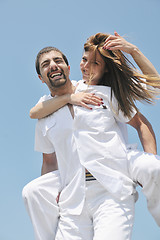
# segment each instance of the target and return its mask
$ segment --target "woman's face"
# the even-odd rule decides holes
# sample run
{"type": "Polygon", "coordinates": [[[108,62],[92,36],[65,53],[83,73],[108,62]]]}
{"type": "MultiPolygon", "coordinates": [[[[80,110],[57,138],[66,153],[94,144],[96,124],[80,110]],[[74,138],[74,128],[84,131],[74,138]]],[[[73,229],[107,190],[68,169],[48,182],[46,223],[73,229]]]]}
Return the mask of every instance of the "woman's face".
{"type": "Polygon", "coordinates": [[[98,51],[96,51],[96,53],[93,51],[85,51],[82,57],[82,59],[80,63],[80,66],[82,74],[83,80],[87,82],[85,83],[91,83],[89,84],[94,85],[98,84],[99,81],[107,71],[106,65],[103,59],[98,51]]]}

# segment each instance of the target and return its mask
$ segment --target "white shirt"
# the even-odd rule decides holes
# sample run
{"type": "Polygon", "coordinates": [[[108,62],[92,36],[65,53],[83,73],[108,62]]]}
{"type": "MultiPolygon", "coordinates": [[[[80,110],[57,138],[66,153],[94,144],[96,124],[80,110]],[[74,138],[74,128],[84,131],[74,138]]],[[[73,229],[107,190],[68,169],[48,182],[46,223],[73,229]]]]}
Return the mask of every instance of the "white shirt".
{"type": "MultiPolygon", "coordinates": [[[[75,117],[74,118],[74,134],[78,152],[81,164],[89,171],[94,175],[94,176],[107,190],[120,198],[124,198],[134,192],[134,185],[133,181],[129,178],[127,156],[127,150],[125,140],[122,134],[122,132],[117,123],[118,120],[124,123],[129,121],[130,119],[124,116],[124,115],[121,111],[117,112],[117,102],[114,96],[112,97],[112,105],[110,101],[111,92],[111,88],[103,86],[89,86],[80,81],[78,86],[76,90],[78,92],[82,91],[95,93],[95,94],[103,99],[104,104],[106,108],[101,107],[103,106],[92,106],[93,110],[89,110],[85,108],[74,106],[75,117]]],[[[134,110],[131,118],[137,113],[134,110]]]]}
{"type": "MultiPolygon", "coordinates": [[[[60,175],[62,190],[60,197],[59,205],[61,210],[67,210],[71,214],[79,215],[82,210],[85,198],[85,169],[80,163],[74,138],[73,133],[73,119],[70,112],[68,105],[65,106],[49,116],[39,120],[36,125],[35,136],[35,150],[38,151],[49,154],[55,151],[56,153],[60,175]]],[[[49,96],[44,96],[41,100],[42,102],[51,98],[50,94],[49,96]]]]}

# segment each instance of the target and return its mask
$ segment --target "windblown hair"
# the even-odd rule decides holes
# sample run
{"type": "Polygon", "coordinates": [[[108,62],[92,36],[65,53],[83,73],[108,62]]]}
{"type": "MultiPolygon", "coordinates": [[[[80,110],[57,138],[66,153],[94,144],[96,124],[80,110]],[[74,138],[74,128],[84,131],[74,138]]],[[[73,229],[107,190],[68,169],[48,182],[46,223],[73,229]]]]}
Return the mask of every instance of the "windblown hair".
{"type": "MultiPolygon", "coordinates": [[[[135,104],[136,100],[145,102],[149,103],[153,103],[156,95],[156,91],[154,91],[154,88],[146,87],[146,85],[155,86],[160,85],[160,78],[141,74],[136,70],[134,66],[120,50],[113,51],[109,50],[104,50],[103,48],[105,41],[110,35],[102,33],[97,33],[87,39],[87,41],[84,45],[84,51],[95,51],[95,59],[97,50],[105,62],[108,70],[98,84],[99,85],[111,86],[111,101],[112,99],[113,93],[117,100],[118,104],[118,111],[121,110],[124,114],[126,116],[130,117],[134,107],[138,112],[138,110],[135,104]]],[[[92,74],[90,74],[90,83],[92,79],[92,74]]]]}
{"type": "Polygon", "coordinates": [[[38,52],[36,59],[35,64],[37,74],[41,75],[40,70],[39,62],[40,56],[44,54],[45,53],[52,52],[50,51],[55,51],[61,53],[62,56],[64,60],[68,67],[69,63],[67,58],[58,48],[54,47],[46,47],[42,49],[38,52]]]}

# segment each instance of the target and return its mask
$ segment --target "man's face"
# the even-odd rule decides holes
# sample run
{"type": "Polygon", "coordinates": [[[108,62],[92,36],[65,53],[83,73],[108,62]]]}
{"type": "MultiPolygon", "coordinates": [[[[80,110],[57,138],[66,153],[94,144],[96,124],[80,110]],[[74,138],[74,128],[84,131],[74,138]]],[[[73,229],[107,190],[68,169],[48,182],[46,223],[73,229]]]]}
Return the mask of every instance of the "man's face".
{"type": "Polygon", "coordinates": [[[83,80],[87,81],[85,82],[87,83],[91,83],[89,84],[94,85],[98,84],[99,80],[103,77],[104,73],[107,72],[106,64],[101,56],[97,50],[96,53],[93,51],[87,51],[83,53],[82,59],[80,65],[80,66],[82,73],[83,80]]]}
{"type": "Polygon", "coordinates": [[[51,91],[55,91],[53,90],[57,89],[66,84],[67,80],[69,79],[70,67],[68,66],[67,65],[64,60],[61,53],[58,52],[53,50],[47,53],[42,54],[40,57],[39,62],[41,76],[40,74],[39,77],[41,80],[41,81],[46,83],[50,90],[51,91]]]}

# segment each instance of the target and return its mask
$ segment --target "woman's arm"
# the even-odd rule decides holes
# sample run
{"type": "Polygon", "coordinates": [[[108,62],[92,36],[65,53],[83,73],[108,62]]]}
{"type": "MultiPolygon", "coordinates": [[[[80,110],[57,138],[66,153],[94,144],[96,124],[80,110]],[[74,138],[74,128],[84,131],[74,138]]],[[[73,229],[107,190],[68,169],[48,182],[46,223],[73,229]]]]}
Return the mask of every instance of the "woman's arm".
{"type": "Polygon", "coordinates": [[[84,107],[88,109],[92,109],[91,107],[86,104],[97,105],[97,106],[103,104],[102,100],[100,97],[94,96],[96,95],[92,93],[88,93],[80,92],[79,93],[71,94],[66,94],[61,96],[57,96],[49,100],[36,104],[30,111],[30,118],[35,119],[40,119],[45,117],[56,111],[61,108],[67,104],[78,105],[84,107]]]}
{"type": "Polygon", "coordinates": [[[149,121],[139,112],[127,123],[136,129],[139,136],[139,138],[143,147],[144,151],[149,153],[156,154],[157,154],[157,149],[156,138],[152,127],[149,121]]]}
{"type": "Polygon", "coordinates": [[[106,40],[104,47],[104,49],[115,50],[120,50],[129,54],[130,54],[138,66],[141,70],[143,74],[148,75],[155,77],[159,77],[159,75],[154,66],[153,65],[136,46],[132,44],[127,41],[116,32],[112,35],[106,40]]]}

